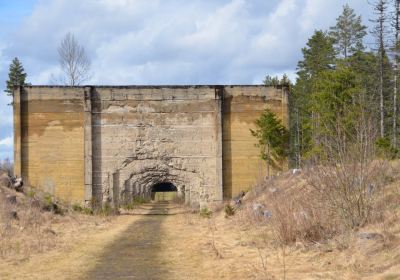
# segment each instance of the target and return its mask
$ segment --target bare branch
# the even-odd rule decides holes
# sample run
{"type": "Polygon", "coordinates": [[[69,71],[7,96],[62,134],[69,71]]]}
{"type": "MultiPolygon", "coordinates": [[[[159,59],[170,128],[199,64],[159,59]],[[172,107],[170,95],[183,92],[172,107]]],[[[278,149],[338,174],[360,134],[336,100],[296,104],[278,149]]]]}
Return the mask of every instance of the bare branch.
{"type": "Polygon", "coordinates": [[[59,58],[59,62],[62,70],[65,74],[67,84],[73,86],[79,85],[90,78],[90,70],[91,64],[90,60],[85,51],[84,47],[80,45],[73,34],[69,32],[65,36],[62,41],[58,49],[59,58]]]}

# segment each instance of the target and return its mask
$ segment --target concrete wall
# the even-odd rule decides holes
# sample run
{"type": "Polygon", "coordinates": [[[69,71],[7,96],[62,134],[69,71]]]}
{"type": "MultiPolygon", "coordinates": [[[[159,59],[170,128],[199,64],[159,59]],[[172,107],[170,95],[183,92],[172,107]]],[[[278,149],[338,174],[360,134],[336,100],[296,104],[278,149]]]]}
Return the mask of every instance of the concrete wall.
{"type": "Polygon", "coordinates": [[[95,87],[92,93],[93,185],[95,198],[104,202],[112,200],[116,192],[147,196],[151,194],[151,187],[157,183],[170,182],[176,185],[188,201],[197,202],[222,199],[222,185],[221,172],[217,172],[218,161],[222,162],[221,154],[217,155],[220,123],[220,110],[213,87],[177,87],[173,88],[151,87],[121,87],[117,89],[110,87],[95,87]],[[117,177],[119,182],[115,182],[117,177]]]}
{"type": "Polygon", "coordinates": [[[45,87],[35,86],[23,88],[14,95],[15,172],[32,185],[68,201],[90,201],[93,197],[98,203],[110,202],[115,204],[134,195],[149,195],[154,184],[171,181],[177,188],[180,194],[185,196],[186,201],[196,205],[232,196],[249,188],[265,176],[265,165],[259,158],[259,149],[255,147],[256,141],[251,135],[249,129],[254,127],[254,122],[268,106],[287,122],[287,96],[284,90],[259,86],[191,86],[61,87],[45,87]]]}
{"type": "Polygon", "coordinates": [[[14,101],[14,125],[15,137],[14,141],[15,155],[15,175],[21,175],[25,182],[46,192],[69,201],[82,201],[84,193],[84,146],[82,88],[53,88],[33,87],[16,91],[14,101]]]}
{"type": "MultiPolygon", "coordinates": [[[[255,122],[267,107],[280,117],[284,124],[288,125],[288,114],[287,91],[285,88],[240,86],[226,86],[225,91],[223,111],[224,113],[223,120],[223,162],[224,198],[230,198],[236,196],[242,191],[246,191],[256,184],[264,180],[267,173],[267,167],[265,162],[260,157],[260,149],[256,147],[257,139],[251,135],[250,129],[255,129],[255,122]]],[[[272,175],[277,171],[271,170],[272,175]]]]}

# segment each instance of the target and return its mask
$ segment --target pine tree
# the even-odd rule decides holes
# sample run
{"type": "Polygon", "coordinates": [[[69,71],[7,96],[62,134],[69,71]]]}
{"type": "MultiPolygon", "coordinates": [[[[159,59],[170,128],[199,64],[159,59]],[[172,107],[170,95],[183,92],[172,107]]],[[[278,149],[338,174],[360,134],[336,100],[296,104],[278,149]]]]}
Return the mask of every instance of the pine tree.
{"type": "Polygon", "coordinates": [[[286,75],[288,74],[283,74],[283,75],[280,81],[279,82],[280,85],[289,87],[292,84],[288,76],[286,75]]]}
{"type": "Polygon", "coordinates": [[[6,88],[5,92],[7,92],[7,95],[12,96],[14,90],[14,86],[25,85],[26,85],[25,80],[27,76],[23,67],[21,63],[18,59],[19,58],[15,57],[10,65],[9,70],[9,75],[8,73],[9,78],[6,82],[6,88]]]}
{"type": "Polygon", "coordinates": [[[256,122],[257,130],[250,130],[253,136],[255,136],[258,140],[258,145],[261,149],[261,158],[267,161],[267,175],[270,176],[270,166],[276,168],[280,168],[283,162],[286,158],[288,154],[289,144],[289,133],[287,129],[277,117],[275,114],[268,109],[267,108],[264,112],[256,122]]]}
{"type": "Polygon", "coordinates": [[[265,79],[263,80],[263,84],[267,86],[278,86],[280,83],[279,78],[277,76],[273,77],[269,75],[266,75],[265,79]]]}
{"type": "Polygon", "coordinates": [[[303,60],[298,62],[298,75],[304,75],[308,77],[313,77],[311,76],[316,75],[323,70],[332,69],[335,59],[335,52],[333,46],[333,40],[324,32],[318,29],[308,41],[306,47],[302,49],[303,56],[303,60]]]}
{"type": "Polygon", "coordinates": [[[317,79],[320,74],[326,71],[333,71],[335,68],[335,51],[333,47],[333,40],[324,31],[316,31],[308,41],[306,47],[302,49],[303,59],[298,64],[298,78],[295,85],[292,90],[291,105],[291,111],[297,113],[291,116],[291,120],[296,120],[295,130],[289,132],[296,134],[291,136],[291,139],[296,140],[291,142],[293,146],[291,148],[292,153],[295,157],[296,166],[300,164],[302,156],[306,155],[317,141],[317,133],[319,129],[318,116],[313,110],[312,106],[312,101],[314,97],[317,79]]]}
{"type": "Polygon", "coordinates": [[[362,24],[361,16],[357,16],[352,8],[348,4],[344,5],[342,14],[338,17],[336,21],[336,25],[330,28],[329,36],[333,39],[335,48],[338,54],[340,54],[345,58],[354,53],[355,52],[364,50],[363,39],[367,33],[366,31],[367,27],[362,24]]]}

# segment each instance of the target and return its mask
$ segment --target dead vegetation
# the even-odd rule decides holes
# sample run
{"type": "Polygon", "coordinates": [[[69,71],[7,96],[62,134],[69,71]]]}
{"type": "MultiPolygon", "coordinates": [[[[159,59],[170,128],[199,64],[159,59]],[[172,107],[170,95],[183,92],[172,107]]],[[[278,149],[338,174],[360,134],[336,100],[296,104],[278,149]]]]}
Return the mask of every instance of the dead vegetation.
{"type": "MultiPolygon", "coordinates": [[[[290,171],[278,177],[272,178],[248,192],[239,204],[232,202],[230,206],[235,208],[234,215],[229,222],[235,224],[241,233],[241,243],[246,246],[252,245],[257,247],[259,258],[256,263],[261,263],[259,275],[265,275],[267,256],[264,251],[275,252],[275,264],[279,263],[281,275],[284,279],[287,270],[293,269],[291,262],[296,262],[289,255],[305,256],[311,252],[320,254],[321,259],[339,256],[337,260],[326,261],[331,265],[338,265],[354,253],[348,262],[352,264],[352,272],[356,274],[389,270],[392,266],[399,266],[400,235],[399,218],[400,210],[399,161],[390,162],[375,160],[364,166],[363,171],[351,165],[344,166],[314,167],[309,169],[290,171]],[[366,258],[363,254],[374,256],[376,261],[366,258]],[[390,256],[394,259],[389,262],[384,256],[390,256]]],[[[337,272],[345,268],[338,267],[337,272]]]]}
{"type": "Polygon", "coordinates": [[[62,246],[69,242],[70,239],[78,235],[80,230],[98,226],[108,221],[104,218],[84,215],[71,211],[67,208],[61,208],[58,204],[54,203],[50,196],[40,196],[31,190],[26,190],[27,194],[16,191],[9,187],[12,186],[11,179],[3,173],[1,174],[0,191],[0,259],[16,262],[28,259],[32,255],[39,254],[62,246]]]}

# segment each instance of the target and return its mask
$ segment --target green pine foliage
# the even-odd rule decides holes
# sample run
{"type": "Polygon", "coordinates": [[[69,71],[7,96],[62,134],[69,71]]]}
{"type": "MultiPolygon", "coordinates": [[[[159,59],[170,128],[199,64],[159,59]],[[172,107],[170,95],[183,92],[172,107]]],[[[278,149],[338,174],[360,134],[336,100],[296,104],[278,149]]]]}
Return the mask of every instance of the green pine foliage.
{"type": "Polygon", "coordinates": [[[273,112],[268,109],[267,108],[264,112],[256,122],[257,129],[253,130],[250,130],[252,135],[258,139],[258,143],[257,146],[260,147],[261,153],[261,158],[265,160],[268,164],[276,169],[280,169],[283,163],[286,159],[288,155],[289,145],[289,133],[287,129],[273,112]]]}
{"type": "Polygon", "coordinates": [[[12,96],[14,88],[14,86],[25,85],[26,85],[26,82],[25,82],[27,75],[21,63],[17,57],[15,57],[10,65],[9,70],[8,79],[6,82],[6,88],[5,92],[7,92],[7,95],[12,96]]]}
{"type": "Polygon", "coordinates": [[[339,54],[346,58],[356,52],[365,50],[364,49],[363,39],[367,33],[366,31],[367,27],[362,24],[361,16],[357,16],[352,8],[347,4],[343,6],[343,12],[337,19],[336,25],[330,28],[329,34],[333,40],[335,48],[338,54],[339,54]]]}
{"type": "MultiPolygon", "coordinates": [[[[368,133],[376,147],[376,151],[380,154],[392,158],[398,155],[397,148],[391,144],[392,131],[399,131],[393,127],[394,111],[393,91],[394,85],[393,78],[394,74],[393,57],[388,55],[393,53],[393,49],[389,51],[378,46],[375,51],[365,49],[363,40],[367,33],[361,19],[350,6],[344,5],[342,14],[338,17],[335,25],[330,28],[329,32],[321,30],[316,30],[302,50],[302,59],[298,62],[296,83],[291,86],[289,101],[289,137],[290,141],[289,154],[289,162],[291,166],[298,167],[323,159],[329,149],[330,155],[335,154],[333,150],[339,149],[337,141],[340,137],[341,144],[350,147],[362,137],[365,129],[369,129],[368,133]],[[381,102],[381,95],[383,95],[384,128],[385,134],[382,139],[379,132],[382,109],[381,102]]],[[[374,32],[375,36],[381,35],[374,32]]],[[[382,13],[376,15],[382,17],[382,13]]],[[[386,32],[383,36],[389,36],[386,32]]]]}

